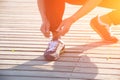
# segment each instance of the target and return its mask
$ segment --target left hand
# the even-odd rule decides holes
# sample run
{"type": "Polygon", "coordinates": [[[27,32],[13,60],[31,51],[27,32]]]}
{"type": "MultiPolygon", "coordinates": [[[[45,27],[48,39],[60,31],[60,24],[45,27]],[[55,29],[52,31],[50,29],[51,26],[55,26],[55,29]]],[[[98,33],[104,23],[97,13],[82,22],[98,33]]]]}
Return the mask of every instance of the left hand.
{"type": "Polygon", "coordinates": [[[71,18],[66,18],[66,19],[62,21],[60,25],[56,31],[57,31],[59,35],[63,36],[69,31],[70,27],[73,23],[73,19],[71,18]]]}

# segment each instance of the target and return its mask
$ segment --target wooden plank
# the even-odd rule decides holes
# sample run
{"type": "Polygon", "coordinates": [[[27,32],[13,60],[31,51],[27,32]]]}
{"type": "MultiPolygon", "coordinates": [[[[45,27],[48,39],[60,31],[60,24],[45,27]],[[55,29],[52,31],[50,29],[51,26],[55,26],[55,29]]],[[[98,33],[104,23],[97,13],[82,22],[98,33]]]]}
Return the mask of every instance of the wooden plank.
{"type": "Polygon", "coordinates": [[[25,71],[23,70],[28,71],[41,71],[39,72],[44,71],[50,71],[48,72],[52,71],[65,72],[72,72],[74,68],[74,66],[62,66],[52,65],[54,66],[50,65],[51,66],[47,65],[30,65],[32,66],[28,65],[23,65],[25,64],[21,65],[12,65],[8,64],[10,65],[7,64],[5,65],[0,65],[0,70],[21,70],[25,71]]]}
{"type": "Polygon", "coordinates": [[[17,79],[24,80],[69,80],[65,78],[49,78],[45,77],[47,78],[43,77],[25,77],[21,76],[23,77],[15,76],[0,76],[1,79],[4,80],[19,80],[17,79]]]}
{"type": "Polygon", "coordinates": [[[120,71],[119,69],[103,69],[99,68],[99,70],[96,66],[96,68],[84,68],[76,67],[73,72],[87,73],[92,73],[90,74],[94,73],[98,74],[96,73],[102,74],[106,74],[115,75],[119,75],[120,71]]]}
{"type": "Polygon", "coordinates": [[[30,60],[32,61],[28,60],[0,60],[0,64],[12,64],[23,65],[21,64],[28,65],[52,65],[50,66],[55,65],[60,66],[58,65],[63,66],[74,66],[78,64],[75,62],[68,62],[62,61],[64,62],[60,62],[56,61],[58,62],[54,61],[38,61],[30,60]]]}
{"type": "MultiPolygon", "coordinates": [[[[118,63],[119,65],[120,61],[118,57],[118,59],[109,57],[104,58],[102,57],[97,58],[93,57],[88,58],[87,56],[83,56],[77,57],[79,56],[74,57],[70,56],[72,57],[66,57],[62,56],[59,60],[60,61],[71,61],[71,62],[75,61],[76,63],[76,61],[83,62],[91,62],[89,61],[93,62],[104,63],[116,63],[117,64],[118,63]]],[[[38,56],[39,55],[16,55],[18,54],[14,55],[10,54],[8,55],[0,55],[0,60],[44,60],[44,58],[42,54],[38,56]]]]}
{"type": "MultiPolygon", "coordinates": [[[[0,9],[0,74],[0,79],[8,80],[19,80],[17,79],[26,80],[79,80],[89,80],[89,79],[93,80],[97,79],[108,80],[119,80],[120,78],[120,64],[119,57],[120,49],[119,51],[120,46],[119,44],[120,42],[113,44],[103,44],[100,42],[100,38],[89,26],[89,22],[91,18],[98,14],[103,14],[107,12],[112,11],[107,9],[99,8],[98,7],[91,12],[83,18],[79,20],[75,23],[72,26],[68,34],[62,38],[66,45],[65,53],[61,57],[58,61],[45,61],[44,57],[43,56],[44,51],[47,47],[49,40],[43,37],[42,33],[39,30],[39,29],[41,22],[41,17],[40,17],[36,2],[35,0],[23,0],[25,1],[17,0],[3,0],[5,1],[0,1],[1,2],[0,9]]],[[[78,6],[66,4],[67,6],[64,15],[63,19],[70,16],[72,14],[78,9],[82,6],[78,6]]],[[[116,37],[120,38],[119,35],[120,30],[120,26],[114,27],[113,25],[113,29],[112,31],[116,37]]]]}
{"type": "Polygon", "coordinates": [[[0,64],[5,65],[5,64],[14,65],[12,64],[17,65],[43,65],[41,66],[45,65],[54,66],[52,65],[61,66],[73,66],[71,67],[75,66],[79,67],[94,68],[96,67],[101,68],[107,68],[116,69],[120,69],[120,65],[116,63],[117,64],[113,63],[104,63],[100,62],[102,63],[98,62],[100,63],[96,62],[76,62],[62,61],[51,61],[53,62],[45,61],[38,61],[30,60],[32,61],[28,60],[0,60],[0,64]]]}
{"type": "Polygon", "coordinates": [[[46,71],[48,72],[44,71],[24,71],[10,70],[0,70],[0,75],[2,76],[3,75],[16,76],[29,76],[42,77],[51,77],[64,78],[70,77],[70,74],[72,73],[64,72],[55,72],[51,71],[51,72],[46,71]]]}
{"type": "Polygon", "coordinates": [[[87,52],[82,53],[78,51],[77,53],[75,52],[71,52],[71,54],[68,50],[68,52],[62,55],[63,56],[73,56],[73,57],[77,56],[81,57],[79,56],[85,55],[89,57],[93,57],[100,58],[100,57],[105,58],[114,58],[119,59],[119,56],[118,55],[110,54],[110,52],[107,52],[107,54],[101,54],[99,53],[97,54],[98,53],[94,54],[90,53],[92,54],[88,53],[85,53],[87,52]]]}
{"type": "Polygon", "coordinates": [[[23,65],[2,65],[0,66],[0,70],[20,70],[35,71],[58,71],[62,72],[60,71],[69,72],[75,72],[79,73],[77,72],[82,73],[88,73],[95,74],[93,73],[106,74],[115,75],[119,75],[120,71],[120,69],[112,68],[105,68],[95,67],[95,66],[93,63],[94,67],[90,68],[91,67],[81,67],[67,66],[60,66],[52,65],[54,66],[44,65],[46,66],[40,65],[35,65],[31,66],[23,65]]]}
{"type": "MultiPolygon", "coordinates": [[[[95,50],[98,51],[98,50],[103,53],[104,49],[108,48],[109,49],[104,51],[107,52],[112,51],[116,51],[120,52],[119,47],[119,45],[112,45],[114,46],[110,45],[112,46],[106,45],[104,47],[104,43],[102,47],[102,44],[94,45],[94,42],[93,44],[88,42],[87,44],[86,41],[88,40],[84,40],[76,41],[77,42],[73,43],[75,41],[71,40],[68,41],[69,40],[67,40],[65,41],[64,41],[67,48],[70,49],[74,49],[72,50],[77,49],[75,50],[79,49],[80,51],[80,49],[86,51],[84,50],[88,51],[95,52],[91,50],[95,50]]],[[[33,46],[31,45],[41,46],[39,45],[47,46],[47,44],[48,44],[50,40],[46,39],[48,40],[42,41],[42,39],[38,40],[39,39],[27,40],[23,40],[25,39],[21,40],[14,40],[2,41],[4,40],[0,41],[1,45],[0,46],[8,46],[7,44],[11,45],[10,46],[19,45],[17,46],[22,45],[30,45],[32,46],[28,46],[31,47],[33,46]]]]}
{"type": "MultiPolygon", "coordinates": [[[[36,61],[45,60],[43,55],[38,55],[40,56],[36,55],[32,55],[34,56],[28,55],[12,55],[8,54],[10,55],[0,55],[0,60],[34,60],[34,61],[38,60],[36,61]]],[[[64,61],[73,62],[79,61],[79,57],[62,57],[58,60],[60,61],[64,61]]]]}
{"type": "Polygon", "coordinates": [[[90,79],[91,80],[96,79],[100,80],[98,79],[103,80],[105,80],[103,79],[108,80],[119,80],[120,78],[120,76],[118,75],[111,75],[99,74],[100,75],[95,74],[91,74],[77,73],[72,73],[71,78],[80,79],[78,78],[82,79],[80,78],[89,80],[90,79]]]}
{"type": "Polygon", "coordinates": [[[74,73],[60,72],[47,72],[43,71],[45,72],[33,71],[21,71],[11,70],[13,71],[9,70],[0,70],[0,74],[2,75],[15,76],[30,76],[39,77],[37,76],[42,77],[49,77],[64,78],[69,78],[67,77],[72,78],[78,78],[82,79],[80,78],[87,79],[111,79],[111,76],[114,77],[112,79],[118,79],[119,80],[120,76],[118,75],[112,75],[98,74],[100,75],[95,74],[81,73],[74,73]]]}
{"type": "Polygon", "coordinates": [[[66,78],[57,78],[53,77],[51,78],[45,77],[47,78],[43,77],[32,77],[34,76],[29,77],[25,76],[27,77],[23,76],[0,76],[0,79],[5,80],[19,80],[17,79],[22,80],[69,80],[66,78]]]}
{"type": "Polygon", "coordinates": [[[96,67],[101,68],[105,68],[108,69],[106,68],[116,69],[120,69],[120,65],[118,64],[113,64],[107,63],[109,64],[105,63],[94,63],[90,62],[84,63],[85,62],[81,62],[77,63],[77,66],[80,67],[82,67],[86,68],[84,67],[89,68],[98,68],[96,67]]]}
{"type": "MultiPolygon", "coordinates": [[[[69,79],[72,80],[86,80],[84,79],[69,79]]],[[[93,80],[95,80],[94,78],[93,80]]]]}
{"type": "MultiPolygon", "coordinates": [[[[111,60],[118,59],[119,59],[119,54],[115,54],[117,55],[108,53],[107,54],[95,53],[82,53],[79,51],[74,52],[74,49],[73,52],[65,51],[65,53],[60,56],[65,57],[72,57],[81,58],[82,61],[82,57],[86,56],[92,58],[96,58],[100,59],[100,58],[104,60],[105,61],[106,59],[106,62],[108,57],[110,61],[111,58],[111,60]]],[[[32,48],[32,50],[27,49],[25,50],[26,49],[22,50],[18,50],[17,52],[17,49],[11,48],[12,49],[8,48],[10,49],[6,49],[5,53],[4,50],[3,52],[1,48],[0,54],[7,55],[17,55],[20,56],[18,55],[24,56],[28,56],[26,55],[30,56],[33,55],[31,56],[36,56],[34,55],[38,56],[42,56],[44,52],[44,50],[42,49],[37,50],[39,51],[35,50],[35,52],[32,48]]]]}

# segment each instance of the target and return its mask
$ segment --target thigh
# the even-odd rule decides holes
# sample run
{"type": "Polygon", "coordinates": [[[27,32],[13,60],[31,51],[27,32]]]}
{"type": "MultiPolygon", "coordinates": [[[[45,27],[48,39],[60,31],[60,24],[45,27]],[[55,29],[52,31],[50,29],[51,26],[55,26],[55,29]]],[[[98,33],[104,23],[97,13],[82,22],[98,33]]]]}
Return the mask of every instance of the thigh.
{"type": "MultiPolygon", "coordinates": [[[[101,7],[115,9],[120,9],[120,0],[103,0],[100,4],[99,6],[101,7]]],[[[66,0],[64,1],[70,4],[77,5],[82,5],[88,0],[66,0]]]]}
{"type": "Polygon", "coordinates": [[[65,1],[63,0],[44,0],[45,6],[45,10],[47,17],[50,21],[52,20],[56,20],[56,17],[57,19],[62,18],[63,12],[64,14],[65,6],[65,1]]]}
{"type": "Polygon", "coordinates": [[[77,5],[82,5],[88,0],[66,0],[64,1],[70,4],[77,5]]]}
{"type": "Polygon", "coordinates": [[[113,24],[117,25],[120,24],[120,10],[115,10],[113,11],[108,14],[113,23],[113,24]]]}
{"type": "Polygon", "coordinates": [[[99,6],[107,8],[116,9],[120,9],[120,0],[103,0],[99,6]]]}
{"type": "Polygon", "coordinates": [[[50,31],[54,32],[58,27],[62,20],[63,15],[65,8],[65,1],[63,0],[44,0],[45,6],[45,10],[48,21],[49,19],[50,25],[50,31]]]}

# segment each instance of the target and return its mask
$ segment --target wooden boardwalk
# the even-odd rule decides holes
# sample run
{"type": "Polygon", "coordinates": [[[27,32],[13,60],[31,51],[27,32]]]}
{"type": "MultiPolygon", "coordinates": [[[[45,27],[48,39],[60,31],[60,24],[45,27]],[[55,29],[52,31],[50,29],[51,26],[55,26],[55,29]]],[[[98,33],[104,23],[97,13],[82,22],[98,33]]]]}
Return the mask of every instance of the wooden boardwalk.
{"type": "MultiPolygon", "coordinates": [[[[66,45],[65,53],[61,55],[61,58],[57,61],[45,61],[43,57],[43,53],[46,48],[49,41],[49,39],[44,38],[42,34],[39,30],[40,25],[41,23],[41,19],[38,10],[36,2],[36,0],[0,0],[0,80],[120,80],[120,41],[116,43],[112,44],[108,43],[103,43],[98,35],[90,28],[89,23],[90,19],[98,14],[103,14],[106,12],[112,11],[111,10],[100,8],[99,7],[95,9],[90,13],[72,25],[71,29],[67,35],[63,37],[62,38],[66,45]]],[[[67,17],[75,12],[81,6],[76,6],[67,4],[66,11],[64,17],[64,18],[67,17]]],[[[120,40],[120,25],[116,27],[113,26],[112,29],[113,34],[120,40]]]]}

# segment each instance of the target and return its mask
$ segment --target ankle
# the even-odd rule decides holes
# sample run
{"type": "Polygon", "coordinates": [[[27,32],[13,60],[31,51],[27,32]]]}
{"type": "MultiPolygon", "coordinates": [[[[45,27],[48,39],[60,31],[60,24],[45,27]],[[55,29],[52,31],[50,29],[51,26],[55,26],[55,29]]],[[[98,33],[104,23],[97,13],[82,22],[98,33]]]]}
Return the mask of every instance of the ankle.
{"type": "Polygon", "coordinates": [[[57,40],[61,39],[61,36],[57,34],[59,33],[55,32],[51,35],[53,35],[52,40],[57,40]]]}

